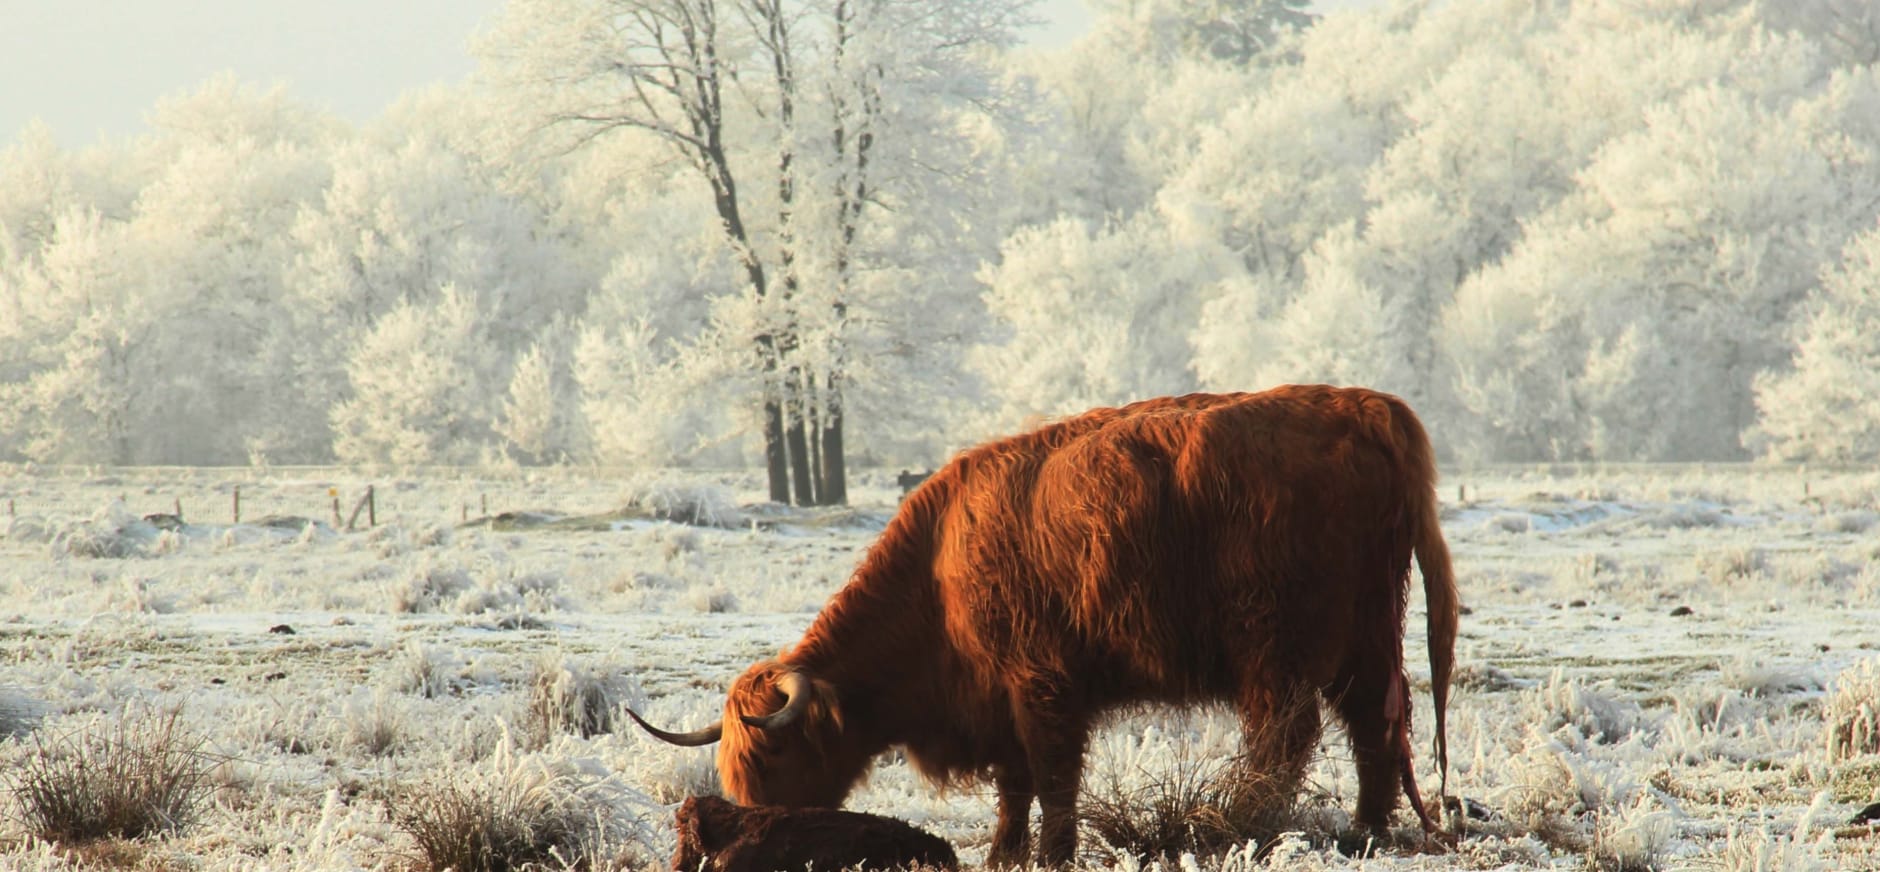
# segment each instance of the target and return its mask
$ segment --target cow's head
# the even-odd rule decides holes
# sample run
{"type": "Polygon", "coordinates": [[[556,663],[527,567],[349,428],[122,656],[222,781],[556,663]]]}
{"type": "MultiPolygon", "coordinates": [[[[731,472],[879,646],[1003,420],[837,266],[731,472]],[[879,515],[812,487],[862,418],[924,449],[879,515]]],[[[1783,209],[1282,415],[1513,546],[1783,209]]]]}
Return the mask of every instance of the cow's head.
{"type": "Polygon", "coordinates": [[[773,660],[755,664],[734,682],[727,697],[724,717],[719,723],[687,733],[671,733],[651,726],[630,710],[629,715],[654,737],[673,744],[691,746],[718,743],[717,767],[726,795],[743,805],[837,808],[864,772],[870,755],[844,739],[842,715],[833,687],[773,660]]]}

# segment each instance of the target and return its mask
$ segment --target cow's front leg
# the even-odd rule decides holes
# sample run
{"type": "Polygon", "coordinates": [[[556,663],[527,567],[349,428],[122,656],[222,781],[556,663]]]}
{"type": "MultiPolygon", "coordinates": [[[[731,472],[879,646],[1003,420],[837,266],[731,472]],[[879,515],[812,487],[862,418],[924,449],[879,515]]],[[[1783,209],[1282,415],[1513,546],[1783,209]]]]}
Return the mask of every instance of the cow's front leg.
{"type": "Polygon", "coordinates": [[[998,791],[998,819],[987,864],[994,868],[1017,868],[1026,865],[1030,858],[1030,810],[1035,795],[1030,770],[1023,766],[1000,767],[995,774],[995,781],[998,791]]]}
{"type": "Polygon", "coordinates": [[[1041,813],[1038,843],[1038,858],[1040,865],[1055,868],[1068,867],[1075,854],[1077,835],[1076,805],[1088,732],[1084,725],[1060,721],[1056,727],[1042,735],[1027,735],[1032,772],[1041,813]]]}
{"type": "Polygon", "coordinates": [[[1069,763],[1058,767],[1051,775],[1039,777],[1039,803],[1041,811],[1039,842],[1039,860],[1041,865],[1052,868],[1063,868],[1069,865],[1075,854],[1077,834],[1076,800],[1080,784],[1081,753],[1069,763]]]}

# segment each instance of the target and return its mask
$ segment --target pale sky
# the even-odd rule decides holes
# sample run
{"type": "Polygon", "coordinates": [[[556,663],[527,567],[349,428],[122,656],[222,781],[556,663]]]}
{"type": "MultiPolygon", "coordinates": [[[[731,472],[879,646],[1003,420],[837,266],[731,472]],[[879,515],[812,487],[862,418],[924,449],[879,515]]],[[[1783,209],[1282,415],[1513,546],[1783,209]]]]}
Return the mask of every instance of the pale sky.
{"type": "MultiPolygon", "coordinates": [[[[143,131],[145,114],[160,97],[188,92],[219,72],[232,71],[241,81],[264,85],[284,83],[292,98],[326,108],[355,123],[376,116],[409,87],[459,80],[472,69],[466,46],[469,35],[502,4],[502,0],[0,0],[0,146],[13,142],[30,119],[44,119],[65,146],[91,145],[102,137],[121,138],[143,131]]],[[[1042,45],[1064,44],[1087,28],[1090,16],[1084,0],[1041,0],[1037,12],[1051,23],[1033,38],[1042,45]]],[[[1317,11],[1373,5],[1380,0],[1317,0],[1317,11]]]]}

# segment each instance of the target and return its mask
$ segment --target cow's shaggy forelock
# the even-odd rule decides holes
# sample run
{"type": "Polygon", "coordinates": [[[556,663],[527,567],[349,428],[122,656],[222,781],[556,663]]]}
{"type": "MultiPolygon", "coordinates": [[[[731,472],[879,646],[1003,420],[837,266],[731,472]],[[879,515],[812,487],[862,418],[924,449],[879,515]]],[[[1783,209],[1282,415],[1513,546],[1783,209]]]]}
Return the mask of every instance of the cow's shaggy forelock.
{"type": "Polygon", "coordinates": [[[721,782],[728,796],[743,804],[823,807],[836,808],[860,778],[862,768],[851,759],[855,754],[842,744],[842,716],[834,688],[825,681],[812,680],[808,708],[796,723],[768,730],[743,723],[743,717],[763,717],[777,712],[786,701],[778,682],[791,669],[772,659],[753,666],[733,684],[726,701],[723,734],[716,757],[721,782]]]}

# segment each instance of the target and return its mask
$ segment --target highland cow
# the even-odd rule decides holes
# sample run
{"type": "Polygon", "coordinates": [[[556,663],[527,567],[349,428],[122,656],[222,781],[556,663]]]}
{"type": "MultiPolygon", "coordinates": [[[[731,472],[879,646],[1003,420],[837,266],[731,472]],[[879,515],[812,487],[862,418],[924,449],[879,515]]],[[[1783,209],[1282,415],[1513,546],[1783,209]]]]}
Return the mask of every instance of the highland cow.
{"type": "Polygon", "coordinates": [[[1439,528],[1432,447],[1416,415],[1397,397],[1357,388],[1290,386],[1254,394],[1189,395],[1094,411],[964,451],[912,492],[851,577],[792,648],[752,667],[731,685],[721,723],[683,734],[641,725],[665,741],[691,745],[719,742],[717,765],[726,792],[740,803],[822,808],[839,807],[875,756],[898,747],[920,772],[941,785],[991,779],[999,795],[990,862],[1020,865],[1030,853],[1029,811],[1035,799],[1042,809],[1037,852],[1045,863],[1064,864],[1075,854],[1077,798],[1087,743],[1102,714],[1137,703],[1235,705],[1253,764],[1296,771],[1263,774],[1295,779],[1320,736],[1319,698],[1344,721],[1359,776],[1356,821],[1377,832],[1405,793],[1426,831],[1435,828],[1416,789],[1410,750],[1410,706],[1401,650],[1412,554],[1421,570],[1427,605],[1437,764],[1446,778],[1445,716],[1459,609],[1448,550],[1439,528]]]}
{"type": "Polygon", "coordinates": [[[959,864],[952,848],[941,839],[904,822],[868,814],[818,808],[790,809],[772,806],[740,807],[713,796],[687,798],[676,814],[678,845],[671,868],[676,872],[793,872],[800,870],[879,870],[913,868],[954,869],[959,864]]]}

